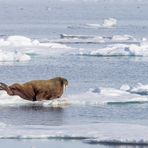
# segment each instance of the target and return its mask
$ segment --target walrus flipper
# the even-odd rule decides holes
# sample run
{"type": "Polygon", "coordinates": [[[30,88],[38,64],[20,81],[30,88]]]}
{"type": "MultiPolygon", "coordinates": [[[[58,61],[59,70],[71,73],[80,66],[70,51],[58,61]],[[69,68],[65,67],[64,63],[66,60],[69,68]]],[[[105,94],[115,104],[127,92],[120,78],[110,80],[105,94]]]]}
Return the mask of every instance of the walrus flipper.
{"type": "Polygon", "coordinates": [[[0,82],[0,90],[5,90],[7,88],[5,87],[9,87],[4,83],[0,82]]]}
{"type": "Polygon", "coordinates": [[[4,83],[0,82],[0,90],[5,90],[9,95],[13,95],[13,93],[9,87],[9,86],[4,83]]]}

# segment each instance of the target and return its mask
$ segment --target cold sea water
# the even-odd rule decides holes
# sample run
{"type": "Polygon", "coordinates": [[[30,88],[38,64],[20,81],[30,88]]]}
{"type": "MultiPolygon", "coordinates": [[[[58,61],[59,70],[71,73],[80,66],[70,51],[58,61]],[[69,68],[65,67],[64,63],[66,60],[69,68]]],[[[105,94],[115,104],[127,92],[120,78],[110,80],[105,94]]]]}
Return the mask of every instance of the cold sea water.
{"type": "Polygon", "coordinates": [[[49,79],[58,76],[68,78],[69,84],[61,99],[51,101],[33,102],[26,101],[16,96],[11,97],[1,90],[0,94],[0,147],[21,147],[26,148],[57,147],[99,147],[103,148],[112,147],[148,147],[148,46],[148,16],[147,12],[148,0],[125,0],[121,1],[113,0],[34,0],[26,0],[0,0],[0,81],[8,84],[17,83],[23,83],[31,80],[44,79],[49,79]]]}

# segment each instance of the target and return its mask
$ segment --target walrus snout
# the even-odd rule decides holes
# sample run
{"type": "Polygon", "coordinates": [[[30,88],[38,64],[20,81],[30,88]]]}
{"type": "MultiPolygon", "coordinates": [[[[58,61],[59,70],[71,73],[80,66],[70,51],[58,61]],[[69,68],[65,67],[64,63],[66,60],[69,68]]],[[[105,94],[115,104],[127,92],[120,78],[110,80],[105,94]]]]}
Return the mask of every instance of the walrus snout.
{"type": "Polygon", "coordinates": [[[66,91],[66,87],[68,86],[68,80],[64,78],[62,78],[60,77],[63,88],[63,92],[66,91]]]}
{"type": "Polygon", "coordinates": [[[68,80],[66,79],[64,79],[64,84],[67,88],[68,84],[68,80]]]}

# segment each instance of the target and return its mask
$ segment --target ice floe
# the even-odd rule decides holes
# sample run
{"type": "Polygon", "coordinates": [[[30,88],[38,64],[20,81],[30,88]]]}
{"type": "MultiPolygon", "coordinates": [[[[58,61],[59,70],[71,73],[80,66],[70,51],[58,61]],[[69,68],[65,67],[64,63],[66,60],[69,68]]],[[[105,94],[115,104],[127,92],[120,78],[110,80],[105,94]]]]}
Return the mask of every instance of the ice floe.
{"type": "Polygon", "coordinates": [[[74,105],[86,105],[95,106],[109,104],[117,104],[140,103],[148,103],[148,85],[138,84],[134,87],[130,87],[129,85],[125,84],[120,87],[122,88],[116,88],[104,87],[92,88],[85,92],[80,93],[76,94],[66,94],[68,95],[59,99],[52,100],[46,101],[35,101],[37,102],[28,101],[24,100],[17,96],[10,96],[4,91],[0,91],[0,106],[13,106],[32,105],[39,105],[47,107],[62,107],[74,105]]]}
{"type": "Polygon", "coordinates": [[[109,45],[105,46],[107,47],[97,49],[87,50],[81,48],[79,52],[82,55],[100,56],[148,56],[148,44],[143,44],[139,45],[133,44],[113,44],[109,45]]]}
{"type": "Polygon", "coordinates": [[[87,29],[85,28],[89,29],[87,28],[92,29],[107,28],[113,28],[117,26],[117,20],[114,18],[107,18],[103,20],[103,23],[98,24],[100,23],[95,24],[97,23],[92,23],[80,24],[72,26],[68,26],[68,28],[72,29],[81,28],[87,29]]]}
{"type": "Polygon", "coordinates": [[[148,126],[132,124],[112,123],[100,123],[80,125],[65,125],[57,126],[27,125],[8,125],[4,123],[0,123],[0,139],[64,139],[62,140],[67,139],[79,140],[86,143],[93,144],[109,144],[122,145],[122,144],[126,145],[130,144],[135,145],[148,145],[148,126]]]}
{"type": "Polygon", "coordinates": [[[15,51],[4,51],[0,50],[0,62],[9,62],[13,61],[11,62],[16,61],[18,62],[23,61],[27,61],[31,60],[31,57],[28,55],[27,54],[15,51]]]}
{"type": "Polygon", "coordinates": [[[49,42],[51,41],[46,42],[42,42],[38,40],[29,38],[28,37],[20,36],[10,36],[6,37],[1,37],[0,40],[0,61],[26,61],[31,59],[31,54],[35,55],[35,54],[51,56],[49,55],[57,55],[65,53],[71,49],[73,49],[72,48],[62,44],[55,43],[49,42]]]}

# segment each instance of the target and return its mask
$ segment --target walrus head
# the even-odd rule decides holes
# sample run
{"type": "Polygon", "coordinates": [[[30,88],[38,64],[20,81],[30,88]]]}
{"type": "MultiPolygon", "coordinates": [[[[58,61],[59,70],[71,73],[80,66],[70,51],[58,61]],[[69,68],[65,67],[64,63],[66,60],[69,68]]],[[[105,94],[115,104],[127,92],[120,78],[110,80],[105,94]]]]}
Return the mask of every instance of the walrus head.
{"type": "Polygon", "coordinates": [[[63,84],[66,86],[68,86],[68,80],[67,79],[63,79],[63,84]]]}
{"type": "Polygon", "coordinates": [[[63,79],[63,83],[64,91],[65,89],[68,85],[68,80],[64,78],[63,79]]]}
{"type": "Polygon", "coordinates": [[[68,85],[68,80],[64,78],[61,78],[60,76],[61,84],[63,87],[63,91],[65,91],[65,90],[68,85]]]}

